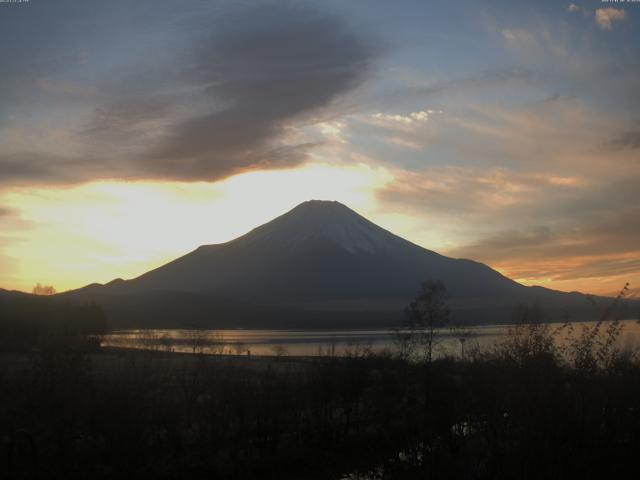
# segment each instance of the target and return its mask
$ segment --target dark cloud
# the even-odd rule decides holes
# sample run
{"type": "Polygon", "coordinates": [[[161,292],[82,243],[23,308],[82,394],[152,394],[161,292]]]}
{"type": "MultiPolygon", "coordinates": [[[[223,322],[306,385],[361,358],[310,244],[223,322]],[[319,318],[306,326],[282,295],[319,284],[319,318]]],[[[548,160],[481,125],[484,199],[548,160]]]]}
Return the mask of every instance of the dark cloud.
{"type": "Polygon", "coordinates": [[[33,1],[28,5],[2,5],[0,16],[0,38],[5,48],[0,49],[0,62],[3,66],[3,73],[0,79],[0,109],[28,104],[50,104],[52,97],[41,94],[50,87],[54,89],[74,79],[101,87],[120,72],[114,71],[122,65],[114,56],[118,54],[126,62],[138,53],[144,52],[147,56],[137,59],[139,64],[148,63],[150,53],[145,44],[153,42],[163,50],[167,46],[158,44],[173,26],[169,20],[179,18],[186,11],[197,9],[198,13],[202,11],[197,2],[178,2],[158,0],[139,0],[133,3],[127,0],[112,0],[108,2],[97,0],[58,0],[54,2],[44,1],[33,1]]]}
{"type": "Polygon", "coordinates": [[[13,185],[24,184],[67,184],[81,182],[93,178],[103,178],[107,176],[114,177],[116,172],[106,161],[95,159],[49,155],[36,152],[12,153],[0,154],[0,185],[7,184],[13,185]]]}
{"type": "MultiPolygon", "coordinates": [[[[60,12],[34,4],[32,17],[23,12],[12,19],[23,27],[40,25],[52,40],[37,51],[35,41],[27,40],[12,54],[3,53],[13,94],[11,111],[40,110],[44,119],[47,115],[76,123],[64,126],[75,146],[16,153],[0,157],[0,181],[75,182],[107,177],[165,179],[193,181],[218,179],[251,168],[282,168],[303,162],[311,143],[288,138],[288,129],[313,118],[366,79],[378,51],[339,17],[309,9],[270,3],[268,7],[242,8],[233,3],[214,6],[200,2],[180,2],[181,14],[176,14],[174,2],[143,2],[131,10],[119,0],[112,7],[95,10],[81,6],[65,19],[60,12]],[[62,61],[56,67],[46,59],[52,56],[62,61]],[[77,42],[83,31],[86,35],[86,45],[77,42]],[[46,11],[54,20],[45,23],[46,11]],[[116,34],[106,36],[110,25],[116,34]]],[[[11,127],[31,128],[23,114],[11,127]]],[[[7,24],[9,31],[22,38],[23,30],[7,24]]],[[[70,2],[61,2],[61,11],[69,13],[70,2]]]]}
{"type": "Polygon", "coordinates": [[[613,211],[606,215],[601,215],[588,223],[574,226],[568,225],[552,227],[546,226],[516,230],[508,230],[480,240],[471,244],[448,251],[451,256],[479,259],[492,263],[512,262],[515,266],[519,262],[526,264],[537,260],[541,261],[550,259],[567,260],[574,258],[593,258],[584,264],[607,266],[613,262],[617,264],[616,272],[599,269],[601,276],[611,275],[630,265],[637,265],[638,257],[634,263],[625,258],[623,262],[616,257],[640,254],[640,208],[635,205],[623,211],[613,211]],[[610,259],[601,260],[602,256],[610,259]]]}
{"type": "Polygon", "coordinates": [[[45,182],[59,178],[64,177],[64,174],[60,175],[61,170],[58,164],[64,162],[64,159],[53,158],[49,156],[44,156],[38,153],[31,153],[23,152],[16,154],[4,154],[0,155],[0,168],[2,183],[9,183],[20,182],[24,180],[38,179],[45,182]]]}
{"type": "Polygon", "coordinates": [[[84,132],[90,135],[101,132],[114,131],[119,132],[155,119],[161,118],[171,112],[172,104],[170,101],[156,97],[138,97],[131,101],[124,99],[113,102],[105,106],[100,107],[96,109],[94,119],[88,126],[84,132]]]}
{"type": "Polygon", "coordinates": [[[330,104],[332,100],[356,87],[366,78],[374,53],[371,47],[355,36],[336,18],[301,9],[277,8],[264,9],[258,8],[229,19],[227,28],[204,35],[193,56],[193,65],[187,73],[206,87],[206,101],[211,104],[209,111],[175,124],[159,145],[149,151],[144,160],[145,168],[162,176],[189,180],[217,178],[256,165],[287,165],[305,160],[304,149],[299,145],[284,147],[278,144],[284,137],[288,126],[330,104]]]}

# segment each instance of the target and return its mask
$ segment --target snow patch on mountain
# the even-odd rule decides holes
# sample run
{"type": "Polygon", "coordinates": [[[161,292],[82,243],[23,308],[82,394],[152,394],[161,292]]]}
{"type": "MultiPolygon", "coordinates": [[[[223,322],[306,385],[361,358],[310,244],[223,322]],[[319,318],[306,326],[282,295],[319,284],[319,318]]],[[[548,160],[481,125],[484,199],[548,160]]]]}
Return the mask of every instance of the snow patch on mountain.
{"type": "Polygon", "coordinates": [[[245,241],[252,243],[274,244],[289,250],[294,250],[308,243],[320,240],[329,242],[351,253],[363,252],[372,254],[393,248],[398,242],[403,240],[389,232],[377,226],[339,202],[312,200],[301,204],[286,214],[267,224],[253,230],[245,236],[245,241]]]}

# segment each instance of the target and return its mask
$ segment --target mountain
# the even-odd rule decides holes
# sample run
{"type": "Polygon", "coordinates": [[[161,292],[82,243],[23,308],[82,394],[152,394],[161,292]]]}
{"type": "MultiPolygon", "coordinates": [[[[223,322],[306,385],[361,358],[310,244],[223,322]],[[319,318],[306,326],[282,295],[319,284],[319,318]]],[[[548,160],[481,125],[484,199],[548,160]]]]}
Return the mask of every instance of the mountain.
{"type": "Polygon", "coordinates": [[[287,213],[228,243],[201,246],[191,253],[131,280],[116,280],[105,285],[95,284],[63,295],[92,300],[104,305],[111,317],[124,324],[202,325],[269,326],[290,326],[350,324],[366,325],[368,317],[371,323],[398,323],[402,317],[402,310],[424,280],[437,279],[446,283],[455,320],[475,323],[508,321],[510,312],[517,303],[539,301],[548,308],[588,311],[589,305],[582,294],[558,292],[538,287],[525,287],[483,264],[471,260],[449,258],[416,245],[377,226],[339,202],[312,200],[299,205],[287,213]]]}
{"type": "Polygon", "coordinates": [[[13,290],[8,290],[0,288],[0,300],[3,300],[11,298],[22,297],[31,297],[32,295],[24,292],[13,290]]]}

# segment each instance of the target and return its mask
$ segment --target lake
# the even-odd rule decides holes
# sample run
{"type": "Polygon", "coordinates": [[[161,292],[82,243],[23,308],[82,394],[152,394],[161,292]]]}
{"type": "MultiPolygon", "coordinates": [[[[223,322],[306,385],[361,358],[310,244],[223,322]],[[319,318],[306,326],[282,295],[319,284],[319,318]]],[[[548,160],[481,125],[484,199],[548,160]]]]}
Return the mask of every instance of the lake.
{"type": "MultiPolygon", "coordinates": [[[[357,330],[199,330],[178,330],[146,329],[144,330],[119,330],[105,336],[101,345],[108,347],[171,351],[187,353],[200,352],[207,354],[226,354],[272,356],[276,355],[311,356],[332,354],[343,355],[366,348],[376,352],[395,348],[395,336],[387,329],[357,330]]],[[[438,331],[438,342],[435,348],[435,355],[453,354],[458,356],[464,348],[467,352],[477,348],[481,350],[489,348],[509,334],[513,327],[508,325],[467,327],[463,330],[442,329],[438,331]]],[[[640,347],[640,324],[635,320],[624,320],[622,333],[618,339],[618,347],[626,350],[640,347]]],[[[593,322],[575,322],[573,326],[575,336],[585,326],[593,326],[593,322]]],[[[566,329],[556,336],[558,342],[566,342],[566,329]]],[[[553,331],[561,327],[552,323],[549,328],[553,331]]]]}

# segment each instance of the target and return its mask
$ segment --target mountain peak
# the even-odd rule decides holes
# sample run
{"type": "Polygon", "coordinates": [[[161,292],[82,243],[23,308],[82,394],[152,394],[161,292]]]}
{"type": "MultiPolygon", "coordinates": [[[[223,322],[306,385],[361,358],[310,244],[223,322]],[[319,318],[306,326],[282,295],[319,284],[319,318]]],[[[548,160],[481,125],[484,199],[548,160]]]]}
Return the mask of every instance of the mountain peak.
{"type": "Polygon", "coordinates": [[[309,200],[298,205],[288,212],[265,224],[251,231],[244,237],[244,241],[274,243],[291,250],[296,249],[307,242],[327,241],[352,253],[361,252],[372,253],[388,247],[390,242],[399,240],[396,236],[372,223],[340,202],[323,200],[309,200]]]}
{"type": "Polygon", "coordinates": [[[353,222],[357,217],[369,222],[356,212],[340,202],[331,200],[317,200],[313,199],[301,203],[283,215],[277,218],[299,215],[311,216],[314,220],[321,221],[335,221],[351,219],[353,222]]]}
{"type": "Polygon", "coordinates": [[[335,200],[329,200],[311,199],[301,203],[296,206],[293,210],[300,209],[307,209],[330,208],[339,208],[351,210],[347,206],[335,200]]]}
{"type": "Polygon", "coordinates": [[[301,215],[312,216],[318,220],[332,221],[336,221],[336,217],[345,219],[351,216],[355,216],[359,217],[361,216],[345,205],[337,201],[331,200],[320,200],[312,199],[301,203],[280,217],[283,217],[293,215],[301,215]]]}

